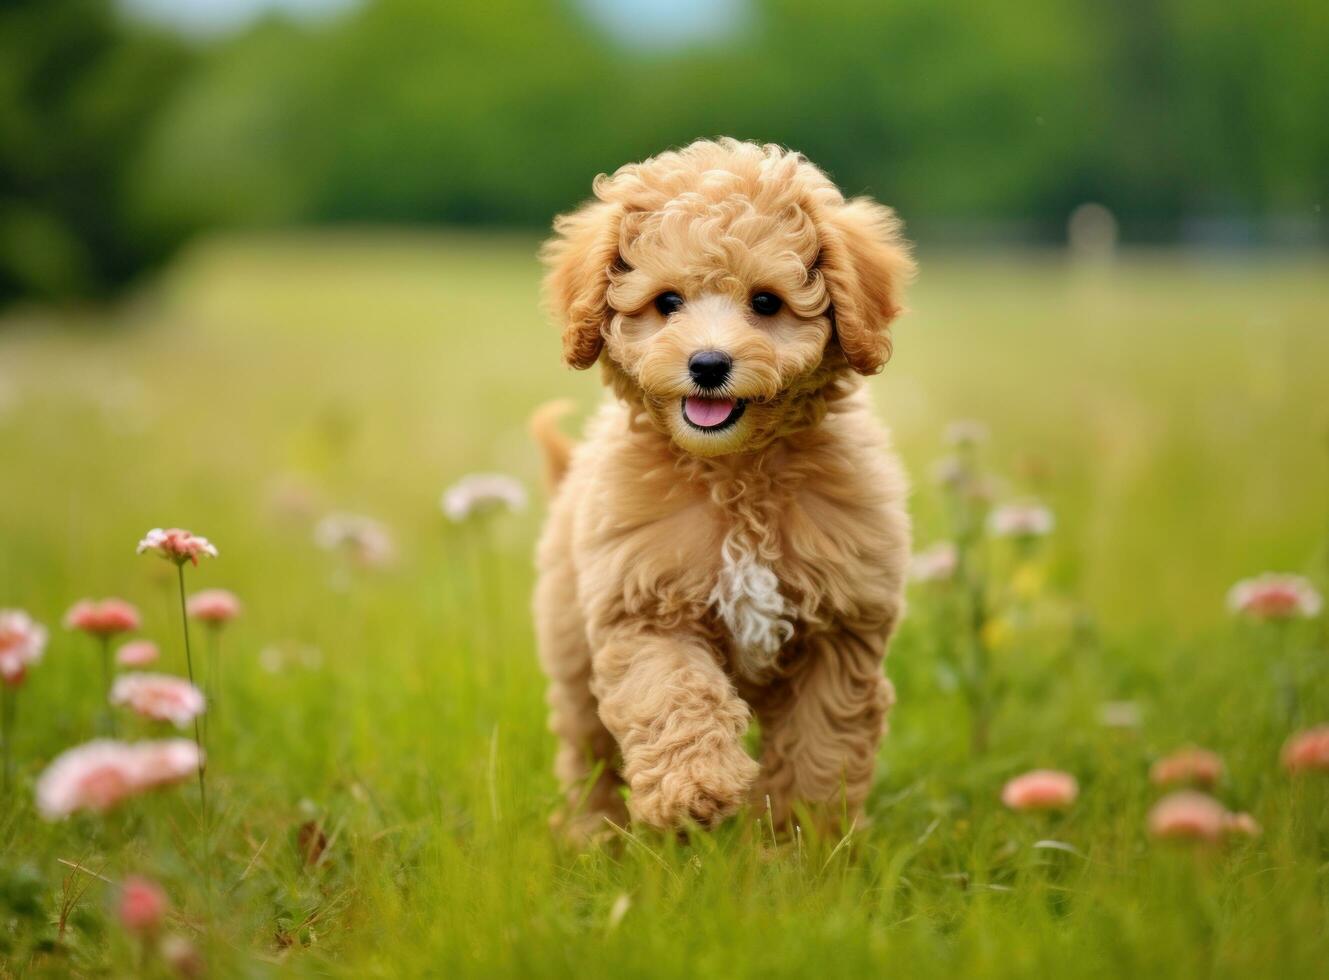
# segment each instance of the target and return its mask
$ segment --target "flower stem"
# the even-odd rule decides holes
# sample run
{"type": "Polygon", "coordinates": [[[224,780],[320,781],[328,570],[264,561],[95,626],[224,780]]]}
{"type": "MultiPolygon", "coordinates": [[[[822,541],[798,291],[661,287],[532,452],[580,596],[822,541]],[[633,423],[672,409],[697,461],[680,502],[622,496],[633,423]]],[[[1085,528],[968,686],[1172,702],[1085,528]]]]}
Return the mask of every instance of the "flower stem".
{"type": "Polygon", "coordinates": [[[107,730],[112,739],[116,736],[116,725],[114,709],[110,703],[110,697],[112,685],[112,676],[110,658],[110,637],[103,634],[100,638],[100,649],[104,686],[103,709],[105,714],[107,730]]]}
{"type": "MultiPolygon", "coordinates": [[[[177,563],[180,605],[185,646],[187,669],[190,682],[194,684],[194,674],[192,664],[192,649],[191,649],[184,579],[183,563],[177,563]]],[[[201,735],[199,720],[196,714],[194,719],[195,739],[199,752],[199,763],[198,774],[202,814],[205,827],[207,810],[204,770],[203,741],[201,735]]]]}
{"type": "Polygon", "coordinates": [[[3,792],[7,797],[10,789],[11,767],[11,747],[13,724],[16,706],[13,688],[6,683],[0,691],[0,737],[3,741],[3,792]]]}

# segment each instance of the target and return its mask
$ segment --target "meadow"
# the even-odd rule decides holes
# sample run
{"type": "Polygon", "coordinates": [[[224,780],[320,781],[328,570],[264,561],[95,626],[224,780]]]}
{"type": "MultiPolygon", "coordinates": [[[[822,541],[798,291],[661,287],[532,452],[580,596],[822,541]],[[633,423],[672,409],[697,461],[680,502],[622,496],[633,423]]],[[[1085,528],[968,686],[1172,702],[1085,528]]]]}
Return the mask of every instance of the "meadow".
{"type": "MultiPolygon", "coordinates": [[[[23,608],[51,630],[46,655],[14,693],[13,778],[0,805],[0,975],[166,975],[169,965],[116,921],[117,883],[134,873],[160,881],[172,908],[165,930],[190,942],[211,976],[850,976],[1313,976],[1329,959],[1329,775],[1284,773],[1279,750],[1294,727],[1329,721],[1329,631],[1324,617],[1277,626],[1234,619],[1223,601],[1232,582],[1272,568],[1329,585],[1329,284],[1322,255],[1127,251],[1110,263],[1075,263],[1059,252],[923,252],[910,315],[897,324],[894,360],[871,387],[911,473],[918,547],[951,535],[946,493],[932,478],[952,419],[979,419],[991,434],[975,451],[997,501],[1037,497],[1056,514],[1054,532],[1027,549],[986,540],[988,744],[975,749],[961,648],[965,632],[943,584],[918,584],[887,664],[899,694],[864,826],[842,837],[776,839],[758,809],[684,840],[630,827],[583,853],[564,847],[546,827],[558,797],[530,623],[531,552],[542,514],[538,457],[524,430],[533,407],[569,396],[584,415],[603,397],[595,375],[562,368],[555,333],[540,314],[534,238],[361,233],[217,238],[194,245],[160,278],[111,311],[8,313],[0,329],[0,608],[23,608]],[[80,597],[120,596],[136,605],[169,673],[186,672],[174,567],[134,551],[147,529],[177,525],[208,536],[220,554],[186,570],[189,589],[230,588],[244,612],[221,632],[193,631],[210,690],[206,813],[191,781],[112,810],[45,822],[34,807],[33,783],[57,753],[97,735],[107,709],[95,643],[60,623],[80,597]],[[1260,822],[1262,835],[1217,843],[1152,840],[1150,764],[1187,743],[1212,748],[1227,764],[1213,795],[1260,822]],[[443,489],[473,471],[509,473],[531,490],[530,507],[451,523],[438,508],[443,489]],[[1057,813],[1014,813],[1000,802],[1003,782],[1034,766],[1067,770],[1080,781],[1079,800],[1057,813]],[[335,512],[372,516],[392,535],[393,554],[381,563],[318,547],[314,529],[335,512]],[[1289,675],[1299,691],[1295,717],[1280,695],[1289,675]]],[[[126,738],[174,731],[119,713],[126,738]]]]}

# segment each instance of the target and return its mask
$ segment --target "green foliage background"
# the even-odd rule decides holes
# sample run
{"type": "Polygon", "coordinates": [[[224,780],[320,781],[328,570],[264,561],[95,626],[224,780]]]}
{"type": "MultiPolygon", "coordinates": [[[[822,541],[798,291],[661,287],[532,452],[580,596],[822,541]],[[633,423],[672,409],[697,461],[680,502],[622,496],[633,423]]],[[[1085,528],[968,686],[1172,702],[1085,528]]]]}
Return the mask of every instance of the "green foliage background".
{"type": "Polygon", "coordinates": [[[27,294],[90,295],[119,283],[195,231],[219,226],[330,222],[545,226],[553,214],[585,196],[593,174],[701,135],[729,134],[792,145],[822,163],[850,193],[869,192],[896,205],[922,237],[1059,239],[1068,210],[1089,199],[1112,208],[1130,239],[1324,240],[1323,207],[1329,179],[1329,7],[1297,0],[1123,0],[1018,0],[1002,3],[753,0],[737,34],[665,51],[625,47],[604,35],[573,0],[496,0],[486,3],[372,0],[331,21],[309,24],[269,17],[235,37],[195,45],[122,20],[106,0],[19,0],[0,12],[0,298],[27,294]]]}

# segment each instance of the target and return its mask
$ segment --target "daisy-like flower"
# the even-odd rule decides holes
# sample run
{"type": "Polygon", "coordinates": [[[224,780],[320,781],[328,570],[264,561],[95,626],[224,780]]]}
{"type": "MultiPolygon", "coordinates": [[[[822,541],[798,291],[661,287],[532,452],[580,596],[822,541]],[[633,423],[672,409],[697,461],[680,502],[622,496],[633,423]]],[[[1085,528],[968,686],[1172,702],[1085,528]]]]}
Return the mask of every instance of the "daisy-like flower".
{"type": "Polygon", "coordinates": [[[1161,839],[1184,839],[1216,842],[1233,829],[1232,824],[1235,815],[1229,813],[1223,805],[1212,797],[1200,792],[1186,790],[1171,793],[1154,805],[1148,816],[1148,828],[1151,835],[1161,839]]]}
{"type": "Polygon", "coordinates": [[[198,592],[188,599],[187,610],[190,616],[213,627],[219,627],[237,617],[242,609],[241,603],[233,593],[224,589],[209,589],[198,592]]]}
{"type": "Polygon", "coordinates": [[[1216,753],[1197,747],[1186,747],[1156,761],[1150,769],[1150,780],[1154,785],[1192,784],[1212,787],[1221,779],[1224,769],[1223,761],[1216,753]]]}
{"type": "Polygon", "coordinates": [[[314,538],[317,545],[325,550],[345,553],[359,564],[371,567],[387,565],[395,556],[395,547],[391,534],[383,524],[369,517],[344,513],[334,513],[320,520],[314,529],[314,538]]]}
{"type": "Polygon", "coordinates": [[[17,687],[25,679],[28,668],[42,659],[47,639],[47,630],[31,618],[26,612],[19,610],[0,610],[0,681],[11,687],[17,687]]]}
{"type": "Polygon", "coordinates": [[[99,601],[90,599],[80,600],[67,612],[64,621],[66,628],[80,630],[95,636],[103,638],[138,629],[141,623],[139,612],[132,604],[117,598],[107,598],[99,601]]]}
{"type": "Polygon", "coordinates": [[[159,657],[159,649],[155,643],[145,640],[136,640],[124,644],[116,651],[115,658],[117,665],[124,667],[142,667],[157,661],[159,657]]]}
{"type": "Polygon", "coordinates": [[[129,744],[111,740],[95,740],[68,750],[56,758],[43,773],[36,784],[37,806],[47,820],[62,819],[79,810],[106,812],[128,799],[148,790],[182,781],[194,773],[201,765],[201,755],[194,743],[180,738],[164,741],[129,744]]]}
{"type": "Polygon", "coordinates": [[[123,882],[120,891],[118,910],[119,918],[126,931],[137,935],[144,936],[156,933],[163,923],[168,909],[167,897],[161,887],[151,880],[138,876],[129,876],[123,882]]]}
{"type": "Polygon", "coordinates": [[[1323,607],[1322,597],[1309,580],[1301,576],[1288,574],[1266,573],[1259,576],[1237,582],[1228,592],[1227,603],[1230,612],[1261,620],[1283,620],[1295,618],[1313,618],[1319,615],[1323,607]]]}
{"type": "Polygon", "coordinates": [[[1078,783],[1072,774],[1055,770],[1034,770],[1009,780],[1002,789],[1001,799],[1006,806],[1014,810],[1042,810],[1063,809],[1073,804],[1078,796],[1078,783]]]}
{"type": "Polygon", "coordinates": [[[176,528],[168,529],[154,528],[147,533],[137,546],[137,554],[152,553],[181,566],[187,561],[197,566],[199,556],[218,557],[218,549],[205,538],[185,530],[176,528]]]}
{"type": "Polygon", "coordinates": [[[507,475],[479,473],[466,476],[446,490],[440,501],[441,509],[450,520],[460,523],[474,515],[504,509],[515,512],[523,510],[527,503],[527,493],[522,484],[507,475]]]}
{"type": "Polygon", "coordinates": [[[1329,724],[1324,724],[1294,734],[1283,747],[1281,758],[1284,768],[1293,774],[1316,771],[1329,773],[1329,724]]]}
{"type": "Polygon", "coordinates": [[[946,426],[944,433],[944,440],[950,445],[958,448],[963,447],[973,447],[987,442],[989,437],[989,429],[986,423],[978,420],[968,419],[951,420],[946,426]]]}
{"type": "Polygon", "coordinates": [[[110,694],[110,702],[114,705],[128,707],[140,715],[153,720],[170,722],[182,729],[205,710],[205,700],[201,691],[187,680],[169,675],[148,673],[127,673],[116,678],[110,694]]]}
{"type": "Polygon", "coordinates": [[[914,555],[911,564],[910,575],[915,581],[926,582],[948,581],[954,578],[958,569],[958,550],[953,542],[943,541],[934,544],[914,555]]]}
{"type": "Polygon", "coordinates": [[[1051,533],[1055,526],[1055,518],[1051,510],[1038,503],[1005,504],[994,509],[989,516],[988,525],[991,534],[1000,537],[1031,538],[1045,536],[1051,533]]]}

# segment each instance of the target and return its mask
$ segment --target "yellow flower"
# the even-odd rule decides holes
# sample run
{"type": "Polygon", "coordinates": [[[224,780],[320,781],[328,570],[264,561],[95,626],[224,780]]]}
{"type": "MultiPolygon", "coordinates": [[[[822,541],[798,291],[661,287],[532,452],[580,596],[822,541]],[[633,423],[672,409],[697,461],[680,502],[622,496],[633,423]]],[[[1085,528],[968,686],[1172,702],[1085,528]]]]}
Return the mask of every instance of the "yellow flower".
{"type": "Polygon", "coordinates": [[[1015,595],[1022,600],[1032,600],[1042,593],[1046,580],[1046,571],[1040,564],[1033,562],[1022,562],[1016,568],[1012,577],[1011,586],[1015,595]]]}

